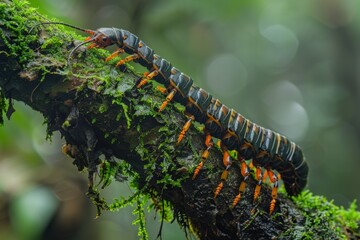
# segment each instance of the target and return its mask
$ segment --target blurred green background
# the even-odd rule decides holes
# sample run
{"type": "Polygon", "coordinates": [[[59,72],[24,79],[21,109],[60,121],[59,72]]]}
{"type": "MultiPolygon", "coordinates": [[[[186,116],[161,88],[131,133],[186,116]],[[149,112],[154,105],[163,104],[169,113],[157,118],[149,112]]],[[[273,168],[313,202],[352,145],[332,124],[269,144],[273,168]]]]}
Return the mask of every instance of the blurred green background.
{"type": "MultiPolygon", "coordinates": [[[[359,49],[360,15],[355,11],[360,8],[360,1],[351,0],[260,1],[256,0],[229,1],[201,0],[101,0],[32,0],[31,5],[38,8],[41,13],[84,28],[115,27],[127,29],[135,33],[160,55],[167,59],[184,72],[193,77],[196,83],[210,92],[224,103],[260,125],[278,131],[298,143],[304,151],[310,167],[308,188],[316,194],[326,196],[337,204],[347,207],[353,199],[360,199],[359,180],[360,158],[360,114],[359,110],[360,96],[360,53],[359,49]]],[[[63,140],[56,134],[50,142],[45,140],[45,128],[42,116],[20,103],[16,103],[14,116],[0,130],[0,239],[137,239],[137,227],[130,224],[134,219],[129,208],[118,213],[106,213],[100,219],[94,220],[95,208],[86,198],[86,175],[78,173],[76,169],[60,150],[63,140]]],[[[163,232],[164,239],[185,239],[181,229],[175,224],[165,224],[163,232]]],[[[155,213],[148,213],[148,228],[151,240],[155,238],[160,225],[158,216],[154,221],[155,213]]],[[[109,200],[125,192],[129,193],[129,187],[125,184],[113,184],[107,191],[109,200]]]]}

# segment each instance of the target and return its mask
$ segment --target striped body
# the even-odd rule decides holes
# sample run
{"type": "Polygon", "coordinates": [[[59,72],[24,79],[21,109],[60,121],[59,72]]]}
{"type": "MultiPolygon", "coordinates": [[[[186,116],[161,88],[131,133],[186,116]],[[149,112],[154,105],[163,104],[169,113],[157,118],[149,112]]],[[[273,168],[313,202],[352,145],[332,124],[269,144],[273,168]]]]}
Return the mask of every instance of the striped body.
{"type": "MultiPolygon", "coordinates": [[[[259,126],[245,118],[234,110],[227,107],[204,90],[193,84],[193,80],[179,70],[173,67],[171,63],[155,54],[154,51],[143,42],[135,35],[125,30],[112,28],[115,38],[118,47],[124,49],[127,54],[138,54],[139,58],[135,60],[150,71],[157,71],[158,73],[154,79],[161,84],[165,85],[168,89],[176,89],[175,101],[185,105],[187,112],[194,116],[196,121],[205,125],[206,130],[214,137],[220,139],[225,146],[231,150],[237,150],[240,155],[245,159],[253,159],[253,162],[267,169],[273,169],[279,172],[284,183],[287,192],[291,195],[296,195],[301,192],[305,186],[307,181],[308,167],[306,163],[301,149],[294,143],[283,136],[277,133],[259,126]]],[[[102,29],[97,30],[102,34],[110,36],[102,29]]],[[[105,30],[110,31],[106,27],[105,30]]]]}
{"type": "MultiPolygon", "coordinates": [[[[68,63],[70,68],[70,58],[73,52],[78,49],[81,45],[93,42],[88,48],[95,47],[103,48],[115,44],[120,48],[106,59],[108,60],[124,52],[130,55],[119,62],[117,66],[129,61],[137,62],[150,71],[146,78],[155,80],[166,87],[170,93],[164,106],[173,99],[186,107],[186,112],[191,116],[180,134],[182,138],[193,120],[205,125],[207,135],[205,143],[207,147],[202,156],[203,161],[199,165],[195,172],[199,172],[213,145],[211,136],[221,140],[224,157],[223,162],[226,168],[221,176],[221,181],[216,190],[215,197],[219,193],[228,174],[228,169],[231,164],[227,150],[236,150],[240,157],[241,173],[245,179],[240,186],[239,193],[234,202],[234,207],[245,189],[245,182],[249,173],[244,159],[252,159],[254,164],[257,168],[256,178],[259,182],[255,194],[259,193],[262,175],[259,167],[267,168],[269,175],[274,176],[273,169],[281,174],[288,195],[298,195],[306,186],[308,171],[308,166],[305,160],[301,149],[294,143],[283,136],[275,132],[257,125],[244,117],[240,114],[222,104],[219,100],[214,98],[207,92],[194,84],[192,79],[175,67],[168,61],[157,54],[134,34],[126,30],[115,28],[100,28],[96,30],[84,29],[64,23],[56,22],[47,22],[41,24],[60,24],[91,34],[85,41],[74,48],[69,54],[68,63]]],[[[270,209],[270,213],[273,212],[277,194],[277,177],[270,177],[270,181],[274,184],[270,209]]]]}

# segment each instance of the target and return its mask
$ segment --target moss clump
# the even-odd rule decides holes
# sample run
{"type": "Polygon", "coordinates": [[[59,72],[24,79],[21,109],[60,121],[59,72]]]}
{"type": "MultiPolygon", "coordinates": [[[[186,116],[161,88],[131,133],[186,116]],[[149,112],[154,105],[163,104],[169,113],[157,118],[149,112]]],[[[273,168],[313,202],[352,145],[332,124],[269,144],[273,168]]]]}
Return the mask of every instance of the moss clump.
{"type": "Polygon", "coordinates": [[[4,119],[3,117],[5,113],[7,110],[8,102],[6,98],[5,100],[5,96],[3,91],[0,87],[0,126],[4,123],[4,119]]]}
{"type": "Polygon", "coordinates": [[[346,210],[342,207],[337,206],[332,203],[332,201],[328,201],[324,196],[315,196],[308,191],[304,191],[298,196],[293,198],[294,201],[298,208],[303,211],[305,218],[304,226],[298,226],[288,231],[284,234],[284,237],[288,237],[292,239],[342,239],[359,238],[360,236],[353,236],[359,230],[360,212],[356,211],[356,201],[352,202],[348,210],[346,210]]]}
{"type": "Polygon", "coordinates": [[[39,17],[35,17],[35,9],[27,6],[28,5],[26,1],[22,1],[14,0],[12,4],[0,3],[0,18],[2,21],[0,24],[2,26],[9,30],[9,32],[1,31],[0,36],[1,42],[9,49],[8,54],[18,59],[20,63],[25,63],[28,59],[32,58],[32,51],[29,46],[36,40],[36,37],[27,34],[28,26],[29,22],[39,17]],[[12,43],[8,42],[8,38],[12,38],[12,43]]]}

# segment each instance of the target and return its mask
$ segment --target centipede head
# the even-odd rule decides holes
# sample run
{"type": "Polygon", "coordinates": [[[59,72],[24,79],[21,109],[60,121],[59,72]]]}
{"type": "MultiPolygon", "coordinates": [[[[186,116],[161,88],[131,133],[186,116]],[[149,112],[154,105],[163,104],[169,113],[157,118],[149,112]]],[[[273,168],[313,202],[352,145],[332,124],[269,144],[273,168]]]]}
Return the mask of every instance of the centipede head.
{"type": "Polygon", "coordinates": [[[113,28],[100,28],[94,31],[90,30],[88,30],[86,32],[91,35],[89,37],[84,40],[93,42],[92,44],[88,46],[88,48],[92,48],[95,47],[100,48],[104,48],[108,46],[112,45],[116,43],[116,35],[113,28]]]}
{"type": "MultiPolygon", "coordinates": [[[[76,50],[83,45],[88,43],[92,43],[87,47],[90,48],[104,48],[108,46],[112,45],[116,43],[116,35],[113,28],[100,28],[96,30],[80,29],[81,30],[91,35],[87,37],[84,42],[78,45],[69,53],[68,60],[68,65],[71,69],[70,61],[71,57],[76,50]]],[[[75,28],[78,29],[80,28],[75,28]]]]}

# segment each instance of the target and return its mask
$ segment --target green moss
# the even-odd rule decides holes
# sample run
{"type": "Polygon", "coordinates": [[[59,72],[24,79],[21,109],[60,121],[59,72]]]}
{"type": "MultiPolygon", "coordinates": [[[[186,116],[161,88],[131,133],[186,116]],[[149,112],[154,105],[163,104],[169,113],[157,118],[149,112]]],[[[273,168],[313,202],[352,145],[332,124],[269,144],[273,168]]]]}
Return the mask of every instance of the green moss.
{"type": "Polygon", "coordinates": [[[107,111],[108,110],[108,106],[106,104],[102,104],[101,106],[100,104],[99,110],[98,108],[99,113],[103,113],[107,111]]]}
{"type": "Polygon", "coordinates": [[[345,229],[349,232],[354,232],[359,228],[358,224],[360,220],[360,212],[356,211],[356,205],[355,201],[351,204],[349,209],[345,210],[343,207],[339,207],[328,201],[325,197],[319,196],[313,196],[313,194],[308,191],[304,191],[298,196],[293,198],[294,201],[299,208],[299,209],[303,211],[305,218],[305,222],[304,226],[299,226],[286,232],[285,236],[290,236],[295,239],[316,239],[320,237],[323,239],[347,239],[345,229]]]}
{"type": "Polygon", "coordinates": [[[63,130],[64,129],[68,129],[67,128],[71,127],[71,123],[68,121],[64,121],[62,125],[63,130]]]}
{"type": "Polygon", "coordinates": [[[116,163],[110,162],[106,160],[101,164],[100,169],[100,174],[99,172],[100,177],[100,181],[99,184],[102,183],[101,189],[102,187],[102,189],[110,185],[113,180],[115,179],[115,175],[117,170],[117,166],[116,163]],[[116,166],[113,166],[114,165],[116,166]]]}
{"type": "Polygon", "coordinates": [[[148,234],[146,228],[145,207],[149,199],[147,195],[143,195],[140,190],[127,199],[123,198],[114,200],[113,204],[108,205],[110,211],[115,212],[113,211],[118,211],[123,208],[127,206],[132,205],[130,206],[136,205],[136,206],[133,211],[133,213],[136,217],[136,218],[132,223],[133,225],[137,225],[139,227],[138,230],[138,235],[140,238],[145,240],[148,239],[148,234]]]}
{"type": "Polygon", "coordinates": [[[57,56],[60,48],[64,45],[64,41],[60,38],[57,36],[50,36],[52,37],[47,38],[41,46],[42,52],[45,53],[51,54],[55,57],[57,56]]]}
{"type": "Polygon", "coordinates": [[[124,114],[127,122],[127,126],[129,130],[130,129],[131,123],[131,119],[128,114],[128,106],[125,104],[121,102],[120,105],[123,109],[124,114]]]}
{"type": "Polygon", "coordinates": [[[26,1],[14,0],[12,4],[0,3],[0,19],[4,20],[0,24],[13,33],[16,38],[12,39],[12,44],[9,43],[7,39],[9,37],[8,32],[1,32],[1,41],[5,43],[6,47],[10,50],[7,53],[15,57],[19,60],[19,63],[25,63],[34,56],[32,51],[29,46],[33,44],[36,39],[36,37],[27,33],[29,29],[29,24],[33,21],[38,21],[39,16],[35,14],[35,9],[28,6],[28,4],[26,1]]]}
{"type": "Polygon", "coordinates": [[[340,214],[339,219],[341,225],[345,226],[351,230],[352,231],[353,231],[357,230],[360,226],[359,227],[360,219],[360,213],[358,210],[357,212],[357,207],[356,200],[354,200],[350,205],[349,209],[347,210],[346,210],[342,208],[339,211],[340,214]]]}
{"type": "Polygon", "coordinates": [[[0,126],[3,125],[4,121],[4,117],[3,117],[5,114],[7,110],[8,105],[8,101],[5,97],[3,90],[0,87],[0,126]]]}
{"type": "Polygon", "coordinates": [[[120,199],[114,199],[114,201],[110,204],[108,204],[109,211],[116,212],[130,205],[132,205],[135,203],[136,199],[140,193],[140,191],[138,191],[132,195],[128,198],[121,197],[120,199]]]}
{"type": "Polygon", "coordinates": [[[148,198],[147,197],[143,195],[139,195],[136,199],[136,207],[133,212],[134,215],[137,216],[135,220],[133,221],[133,225],[137,225],[138,227],[138,236],[143,240],[147,240],[148,238],[148,234],[146,230],[146,224],[145,211],[145,207],[144,207],[148,200],[148,198]]]}
{"type": "Polygon", "coordinates": [[[97,216],[95,217],[99,217],[101,214],[103,210],[109,210],[108,206],[105,200],[105,199],[100,196],[100,192],[97,189],[93,188],[89,188],[88,192],[87,193],[88,198],[90,199],[97,208],[97,216]]]}

